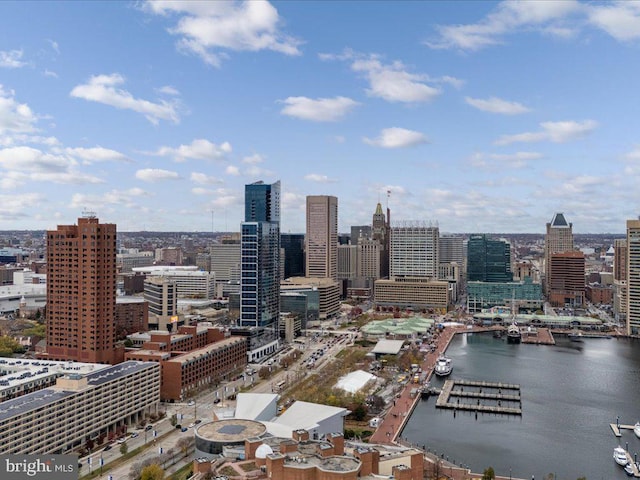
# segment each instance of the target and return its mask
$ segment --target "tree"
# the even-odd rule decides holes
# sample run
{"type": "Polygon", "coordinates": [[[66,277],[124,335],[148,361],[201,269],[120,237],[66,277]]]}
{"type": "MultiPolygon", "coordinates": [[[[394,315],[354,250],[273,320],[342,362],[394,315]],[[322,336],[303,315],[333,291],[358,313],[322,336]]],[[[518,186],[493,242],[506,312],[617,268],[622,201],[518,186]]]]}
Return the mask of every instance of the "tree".
{"type": "Polygon", "coordinates": [[[492,467],[488,467],[488,468],[484,470],[482,478],[482,480],[494,480],[495,478],[495,473],[493,468],[492,467]]]}
{"type": "Polygon", "coordinates": [[[164,480],[164,471],[160,465],[156,464],[152,464],[142,469],[140,480],[164,480]]]}
{"type": "Polygon", "coordinates": [[[127,442],[123,443],[122,443],[119,450],[120,450],[121,455],[126,455],[128,451],[128,447],[126,443],[127,442]]]}
{"type": "Polygon", "coordinates": [[[174,414],[170,417],[170,421],[171,425],[175,427],[176,424],[177,426],[177,416],[178,415],[174,414]]]}

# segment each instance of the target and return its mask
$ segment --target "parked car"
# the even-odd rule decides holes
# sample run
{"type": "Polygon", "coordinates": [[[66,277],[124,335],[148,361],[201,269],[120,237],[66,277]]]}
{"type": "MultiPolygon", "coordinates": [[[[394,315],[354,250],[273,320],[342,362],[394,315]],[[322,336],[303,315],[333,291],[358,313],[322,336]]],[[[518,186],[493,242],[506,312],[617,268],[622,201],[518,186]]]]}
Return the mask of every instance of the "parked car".
{"type": "Polygon", "coordinates": [[[139,436],[140,435],[136,432],[135,432],[131,434],[131,438],[135,438],[139,436]]]}
{"type": "Polygon", "coordinates": [[[182,429],[181,427],[181,432],[185,432],[189,429],[187,427],[183,427],[182,429]]]}
{"type": "Polygon", "coordinates": [[[148,425],[145,427],[145,431],[149,431],[152,430],[153,426],[152,425],[148,425]]]}
{"type": "Polygon", "coordinates": [[[177,429],[181,429],[182,427],[182,425],[180,424],[176,424],[175,427],[177,429]]]}
{"type": "Polygon", "coordinates": [[[110,451],[108,450],[112,449],[112,445],[108,445],[104,447],[103,451],[110,451]]]}
{"type": "Polygon", "coordinates": [[[202,421],[201,419],[197,419],[194,421],[194,425],[195,423],[196,425],[202,422],[202,421]]]}

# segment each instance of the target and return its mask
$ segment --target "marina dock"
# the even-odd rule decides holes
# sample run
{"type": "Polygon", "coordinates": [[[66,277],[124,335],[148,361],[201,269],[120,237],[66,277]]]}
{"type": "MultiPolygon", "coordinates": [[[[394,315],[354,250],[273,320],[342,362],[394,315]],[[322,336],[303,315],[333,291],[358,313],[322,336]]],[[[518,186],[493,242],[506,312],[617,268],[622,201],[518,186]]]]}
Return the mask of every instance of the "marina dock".
{"type": "Polygon", "coordinates": [[[516,403],[521,406],[520,385],[492,382],[481,382],[461,380],[446,380],[439,396],[436,402],[436,408],[441,408],[488,413],[518,415],[522,415],[522,408],[513,406],[503,406],[501,401],[516,403]],[[460,398],[466,398],[477,399],[476,403],[468,403],[460,402],[460,398]],[[498,405],[487,405],[481,402],[481,400],[496,400],[498,405]],[[478,389],[464,391],[464,386],[478,389]],[[451,397],[459,397],[456,402],[451,402],[451,397]],[[502,393],[502,390],[506,390],[510,393],[502,393]]]}
{"type": "Polygon", "coordinates": [[[613,432],[616,437],[621,437],[622,435],[621,430],[633,430],[635,426],[636,425],[629,425],[617,424],[613,423],[609,425],[613,432]]]}

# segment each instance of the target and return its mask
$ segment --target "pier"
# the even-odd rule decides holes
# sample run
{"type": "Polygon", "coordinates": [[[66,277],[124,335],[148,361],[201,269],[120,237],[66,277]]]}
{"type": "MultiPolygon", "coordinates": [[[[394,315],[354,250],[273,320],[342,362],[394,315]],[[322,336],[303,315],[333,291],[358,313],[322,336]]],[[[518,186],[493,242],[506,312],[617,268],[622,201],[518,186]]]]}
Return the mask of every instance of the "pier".
{"type": "Polygon", "coordinates": [[[616,437],[621,437],[622,435],[621,430],[634,430],[635,425],[626,425],[613,423],[609,425],[613,432],[616,437]]]}
{"type": "Polygon", "coordinates": [[[485,413],[518,415],[522,415],[522,409],[518,407],[502,406],[501,401],[521,403],[520,385],[491,382],[481,382],[461,380],[447,380],[441,391],[436,402],[436,408],[471,411],[485,413]],[[461,403],[459,399],[455,402],[450,401],[451,397],[473,398],[477,400],[477,404],[469,403],[461,403]],[[481,400],[497,400],[498,405],[489,405],[481,404],[481,400]],[[464,391],[464,386],[479,388],[479,390],[464,391]],[[503,389],[509,391],[509,393],[502,394],[503,389]],[[488,389],[494,391],[486,392],[482,389],[488,389]],[[494,392],[498,389],[498,393],[494,392]]]}

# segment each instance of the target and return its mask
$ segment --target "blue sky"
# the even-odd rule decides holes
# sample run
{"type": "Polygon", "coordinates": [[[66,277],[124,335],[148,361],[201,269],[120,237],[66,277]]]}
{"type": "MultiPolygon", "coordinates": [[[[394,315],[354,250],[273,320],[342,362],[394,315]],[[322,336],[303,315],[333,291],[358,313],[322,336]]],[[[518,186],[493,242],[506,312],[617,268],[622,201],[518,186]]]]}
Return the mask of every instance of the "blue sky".
{"type": "Polygon", "coordinates": [[[640,215],[640,94],[640,2],[480,2],[322,1],[248,2],[0,2],[0,229],[45,229],[76,221],[86,208],[122,230],[209,231],[238,230],[243,216],[244,185],[258,180],[282,182],[282,232],[304,232],[305,195],[331,194],[339,198],[339,229],[370,222],[377,202],[389,203],[393,220],[420,220],[439,224],[441,232],[541,232],[554,213],[563,211],[578,233],[624,232],[626,220],[640,215]]]}

